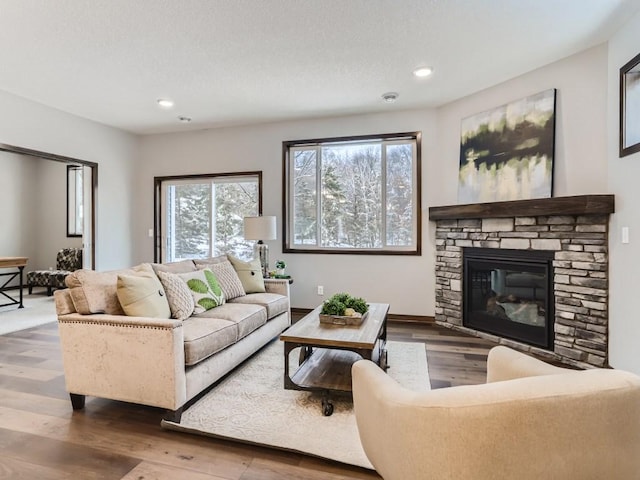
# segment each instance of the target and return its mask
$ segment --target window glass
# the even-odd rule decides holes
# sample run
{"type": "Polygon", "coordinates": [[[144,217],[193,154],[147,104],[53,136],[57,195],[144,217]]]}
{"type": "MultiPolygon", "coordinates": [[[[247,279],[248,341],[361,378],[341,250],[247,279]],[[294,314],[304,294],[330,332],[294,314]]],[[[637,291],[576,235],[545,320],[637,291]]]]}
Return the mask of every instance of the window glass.
{"type": "Polygon", "coordinates": [[[290,142],[284,142],[286,181],[285,201],[286,235],[284,252],[414,253],[420,254],[419,184],[419,133],[408,134],[290,142]]]}
{"type": "Polygon", "coordinates": [[[193,258],[205,258],[227,253],[243,258],[251,257],[255,242],[245,240],[243,234],[243,217],[248,216],[255,216],[259,214],[260,198],[260,173],[232,176],[227,174],[190,177],[172,177],[168,179],[156,179],[161,191],[161,202],[159,223],[161,227],[161,240],[160,262],[170,262],[193,258]]]}

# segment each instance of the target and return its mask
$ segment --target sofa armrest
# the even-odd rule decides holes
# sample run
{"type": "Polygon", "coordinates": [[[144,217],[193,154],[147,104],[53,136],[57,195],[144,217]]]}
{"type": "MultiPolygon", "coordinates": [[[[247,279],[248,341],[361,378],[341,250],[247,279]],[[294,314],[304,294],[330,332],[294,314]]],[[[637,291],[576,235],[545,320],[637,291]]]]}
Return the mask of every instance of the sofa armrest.
{"type": "Polygon", "coordinates": [[[160,319],[101,314],[87,315],[73,313],[58,316],[58,321],[66,384],[69,393],[94,396],[154,406],[176,410],[186,402],[185,370],[183,328],[181,321],[170,319],[160,319]]]}
{"type": "Polygon", "coordinates": [[[274,293],[289,297],[290,297],[289,279],[264,278],[265,289],[267,293],[274,293]]]}
{"type": "Polygon", "coordinates": [[[487,383],[526,377],[566,373],[573,370],[554,366],[525,354],[504,346],[496,346],[490,350],[487,361],[487,383]]]}

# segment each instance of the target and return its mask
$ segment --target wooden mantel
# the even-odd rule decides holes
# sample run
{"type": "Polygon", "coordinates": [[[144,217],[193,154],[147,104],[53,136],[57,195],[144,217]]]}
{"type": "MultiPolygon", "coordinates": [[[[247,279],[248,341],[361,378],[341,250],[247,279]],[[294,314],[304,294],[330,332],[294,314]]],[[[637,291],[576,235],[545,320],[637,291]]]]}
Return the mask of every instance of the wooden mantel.
{"type": "Polygon", "coordinates": [[[595,195],[586,195],[510,201],[429,207],[429,220],[443,220],[489,218],[532,216],[563,215],[587,215],[610,214],[614,213],[614,195],[606,194],[599,194],[595,195]]]}

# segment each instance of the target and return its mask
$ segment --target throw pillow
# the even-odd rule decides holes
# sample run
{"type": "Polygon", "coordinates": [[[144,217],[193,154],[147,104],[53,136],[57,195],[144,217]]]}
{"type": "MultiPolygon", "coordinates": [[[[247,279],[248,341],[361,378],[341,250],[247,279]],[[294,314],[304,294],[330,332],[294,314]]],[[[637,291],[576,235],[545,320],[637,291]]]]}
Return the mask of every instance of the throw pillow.
{"type": "Polygon", "coordinates": [[[181,279],[185,281],[193,297],[195,306],[194,310],[194,314],[198,314],[223,304],[225,300],[224,295],[218,281],[213,273],[210,269],[204,269],[194,272],[177,274],[181,279]]]}
{"type": "Polygon", "coordinates": [[[265,292],[265,288],[261,265],[259,259],[255,259],[248,261],[244,261],[230,255],[227,255],[237,273],[246,294],[253,293],[261,293],[265,292]]]}
{"type": "Polygon", "coordinates": [[[221,263],[227,261],[228,261],[226,253],[218,256],[201,259],[194,259],[193,262],[197,268],[204,268],[205,266],[209,266],[213,264],[221,263]]]}
{"type": "Polygon", "coordinates": [[[163,287],[155,274],[148,272],[142,272],[130,274],[119,274],[117,280],[116,294],[124,312],[128,316],[160,318],[170,318],[171,313],[163,287]]]}
{"type": "Polygon", "coordinates": [[[157,274],[161,282],[166,294],[172,318],[180,320],[184,320],[193,314],[195,307],[194,299],[189,288],[184,280],[177,275],[168,272],[158,271],[157,274]]]}
{"type": "Polygon", "coordinates": [[[246,294],[242,283],[237,273],[229,261],[226,260],[219,263],[207,265],[208,266],[199,268],[210,268],[216,277],[221,287],[224,294],[225,300],[230,300],[242,296],[246,294]]]}
{"type": "Polygon", "coordinates": [[[161,264],[156,263],[152,264],[153,269],[157,274],[159,271],[177,274],[180,273],[192,272],[197,270],[195,265],[192,260],[182,260],[184,261],[179,261],[161,264]]]}
{"type": "Polygon", "coordinates": [[[134,274],[138,272],[146,272],[153,274],[151,264],[145,263],[129,269],[100,272],[84,269],[78,270],[66,277],[65,282],[69,288],[69,292],[76,311],[81,314],[85,314],[102,313],[114,315],[121,315],[124,313],[117,296],[117,280],[119,274],[127,275],[134,274]]]}

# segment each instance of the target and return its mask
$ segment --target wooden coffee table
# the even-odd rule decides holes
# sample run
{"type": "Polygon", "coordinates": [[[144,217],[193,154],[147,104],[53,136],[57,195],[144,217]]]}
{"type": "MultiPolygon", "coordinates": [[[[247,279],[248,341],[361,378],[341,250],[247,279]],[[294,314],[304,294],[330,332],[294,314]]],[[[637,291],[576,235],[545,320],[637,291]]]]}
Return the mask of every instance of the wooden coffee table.
{"type": "Polygon", "coordinates": [[[333,405],[330,399],[330,394],[351,395],[352,390],[351,375],[351,367],[357,360],[364,359],[372,360],[384,369],[388,368],[386,354],[386,323],[389,304],[369,304],[368,314],[360,326],[321,324],[318,317],[322,306],[315,309],[281,334],[280,340],[284,341],[284,389],[318,391],[322,393],[322,407],[324,415],[329,417],[333,412],[333,405]],[[297,348],[301,349],[298,368],[290,375],[289,360],[290,353],[297,348]]]}

